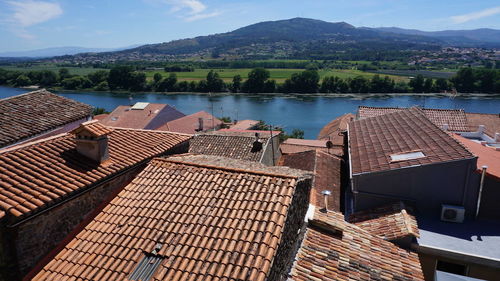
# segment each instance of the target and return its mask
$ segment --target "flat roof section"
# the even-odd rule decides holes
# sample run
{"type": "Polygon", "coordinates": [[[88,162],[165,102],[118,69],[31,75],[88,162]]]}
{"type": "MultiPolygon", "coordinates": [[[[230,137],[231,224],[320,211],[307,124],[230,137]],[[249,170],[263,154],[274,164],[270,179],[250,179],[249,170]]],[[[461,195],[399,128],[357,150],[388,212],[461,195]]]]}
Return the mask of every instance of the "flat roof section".
{"type": "Polygon", "coordinates": [[[417,218],[420,233],[420,237],[417,239],[418,247],[425,251],[431,251],[438,252],[442,251],[449,252],[457,258],[471,259],[476,263],[500,267],[500,221],[472,220],[466,220],[462,223],[443,222],[439,218],[421,217],[417,218]]]}

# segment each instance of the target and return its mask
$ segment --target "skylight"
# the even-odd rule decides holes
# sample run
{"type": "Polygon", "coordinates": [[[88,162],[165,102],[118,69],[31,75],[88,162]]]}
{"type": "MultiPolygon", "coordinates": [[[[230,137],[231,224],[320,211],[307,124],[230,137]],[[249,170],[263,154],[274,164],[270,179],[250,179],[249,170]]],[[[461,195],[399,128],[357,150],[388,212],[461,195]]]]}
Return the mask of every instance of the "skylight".
{"type": "Polygon", "coordinates": [[[148,102],[138,102],[131,107],[132,110],[142,110],[146,108],[149,104],[148,102]]]}
{"type": "Polygon", "coordinates": [[[390,155],[391,159],[391,162],[395,162],[402,161],[417,159],[426,157],[425,156],[425,154],[423,152],[419,151],[415,151],[411,152],[405,153],[392,154],[390,155]]]}

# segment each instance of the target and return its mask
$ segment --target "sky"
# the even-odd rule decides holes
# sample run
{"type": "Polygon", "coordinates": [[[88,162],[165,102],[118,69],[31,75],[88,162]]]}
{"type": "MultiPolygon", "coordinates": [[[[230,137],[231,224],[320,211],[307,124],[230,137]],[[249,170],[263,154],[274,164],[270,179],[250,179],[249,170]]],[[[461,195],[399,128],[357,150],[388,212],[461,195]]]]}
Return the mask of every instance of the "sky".
{"type": "Polygon", "coordinates": [[[388,27],[392,26],[430,31],[450,29],[500,28],[500,0],[494,0],[255,0],[18,0],[0,0],[0,52],[29,50],[53,47],[73,46],[97,48],[114,48],[142,44],[166,42],[173,40],[230,31],[244,26],[263,21],[286,19],[297,17],[313,18],[333,22],[344,21],[355,26],[380,27],[388,27]]]}

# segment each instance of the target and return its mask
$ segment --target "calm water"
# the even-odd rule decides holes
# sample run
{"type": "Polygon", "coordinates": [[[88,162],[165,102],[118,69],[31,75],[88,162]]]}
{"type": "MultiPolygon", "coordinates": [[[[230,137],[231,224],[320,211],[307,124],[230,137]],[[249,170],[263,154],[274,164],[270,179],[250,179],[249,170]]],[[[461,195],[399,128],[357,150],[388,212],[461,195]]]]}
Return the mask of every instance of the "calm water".
{"type": "MultiPolygon", "coordinates": [[[[119,105],[126,105],[140,101],[158,103],[167,103],[174,106],[185,114],[189,114],[204,110],[212,113],[216,116],[229,116],[234,119],[249,119],[264,120],[268,123],[283,127],[289,132],[296,127],[305,131],[305,138],[315,138],[323,126],[333,119],[343,114],[350,112],[354,113],[359,105],[402,107],[417,105],[425,107],[463,109],[469,112],[494,113],[500,113],[500,98],[459,98],[451,99],[447,97],[400,96],[356,97],[309,97],[253,96],[233,96],[229,95],[213,96],[190,94],[166,95],[153,93],[139,94],[134,94],[130,100],[129,94],[78,92],[60,92],[60,95],[111,111],[119,105]]],[[[23,89],[0,87],[0,99],[29,91],[23,89]]]]}

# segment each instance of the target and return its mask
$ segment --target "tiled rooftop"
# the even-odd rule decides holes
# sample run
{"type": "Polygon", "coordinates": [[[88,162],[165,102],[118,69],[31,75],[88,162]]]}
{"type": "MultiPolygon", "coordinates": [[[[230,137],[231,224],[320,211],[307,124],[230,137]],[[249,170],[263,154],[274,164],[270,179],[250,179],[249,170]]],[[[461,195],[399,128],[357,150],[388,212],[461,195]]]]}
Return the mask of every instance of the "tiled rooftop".
{"type": "Polygon", "coordinates": [[[418,225],[416,219],[408,208],[403,202],[398,202],[396,203],[390,204],[354,213],[349,216],[348,221],[386,240],[392,241],[407,237],[419,237],[418,225]]]}
{"type": "MultiPolygon", "coordinates": [[[[469,131],[469,128],[466,115],[464,111],[459,109],[439,109],[423,108],[422,110],[429,120],[435,124],[439,127],[442,128],[444,124],[448,124],[448,130],[453,131],[469,131]]],[[[398,112],[407,108],[380,107],[374,107],[360,106],[358,109],[358,113],[357,115],[358,119],[368,118],[383,115],[389,113],[398,112]]]]}
{"type": "Polygon", "coordinates": [[[296,257],[296,260],[291,271],[291,279],[296,281],[309,280],[321,281],[358,280],[424,280],[419,259],[417,254],[403,249],[355,225],[345,222],[342,214],[335,212],[324,213],[316,209],[313,218],[309,218],[309,224],[306,230],[304,239],[296,257]]]}
{"type": "Polygon", "coordinates": [[[261,134],[260,139],[262,143],[262,149],[254,149],[254,143],[256,139],[255,133],[249,132],[215,131],[215,132],[206,133],[194,136],[190,141],[189,153],[222,156],[237,159],[260,162],[267,143],[270,136],[269,134],[261,134]]]}
{"type": "Polygon", "coordinates": [[[185,135],[166,132],[126,129],[115,128],[109,134],[109,161],[99,164],[79,154],[76,149],[75,136],[71,134],[65,134],[7,149],[0,153],[0,210],[17,217],[34,213],[74,194],[81,192],[91,185],[99,182],[123,170],[155,156],[161,155],[169,149],[191,138],[185,135]]]}
{"type": "Polygon", "coordinates": [[[204,111],[201,111],[196,113],[189,115],[170,121],[163,125],[157,128],[157,130],[176,132],[182,133],[193,134],[197,133],[199,128],[199,118],[203,118],[203,126],[202,131],[207,131],[216,128],[220,127],[223,122],[212,115],[204,111]]]}
{"type": "Polygon", "coordinates": [[[354,120],[355,114],[350,113],[340,116],[333,120],[322,128],[318,136],[318,139],[323,140],[330,140],[333,144],[338,146],[342,146],[344,141],[344,137],[340,133],[340,132],[347,130],[347,124],[353,120],[354,120]]]}
{"type": "Polygon", "coordinates": [[[184,114],[168,104],[147,103],[147,105],[142,109],[134,109],[130,106],[119,106],[115,109],[107,116],[99,121],[103,124],[107,126],[140,129],[147,129],[154,130],[168,122],[185,116],[184,114]]]}
{"type": "Polygon", "coordinates": [[[486,171],[487,175],[489,175],[499,180],[500,180],[500,151],[494,148],[485,146],[478,142],[470,139],[465,138],[459,135],[453,134],[453,137],[459,141],[464,145],[473,153],[478,157],[477,163],[477,167],[478,171],[482,171],[482,166],[486,166],[488,167],[486,171]]]}
{"type": "Polygon", "coordinates": [[[258,120],[240,120],[235,124],[230,126],[231,129],[244,130],[246,130],[251,129],[256,126],[259,122],[258,120]]]}
{"type": "Polygon", "coordinates": [[[419,108],[411,108],[370,118],[353,121],[349,126],[349,141],[352,170],[352,174],[356,174],[381,171],[401,168],[416,165],[423,165],[471,158],[476,157],[456,140],[431,122],[419,108]],[[419,153],[423,153],[424,157],[414,159],[395,161],[390,155],[403,156],[408,153],[419,153]]]}
{"type": "Polygon", "coordinates": [[[3,99],[0,99],[0,147],[6,146],[26,139],[34,136],[60,127],[66,124],[92,116],[92,107],[88,105],[51,93],[45,90],[39,90],[24,94],[3,99]]]}
{"type": "Polygon", "coordinates": [[[302,180],[300,174],[289,175],[282,167],[275,167],[272,173],[250,170],[240,167],[252,167],[254,163],[239,165],[232,159],[221,167],[214,166],[225,161],[218,157],[216,162],[208,162],[210,157],[205,156],[198,162],[194,161],[196,156],[155,159],[127,186],[73,239],[32,280],[58,280],[73,279],[94,280],[123,280],[129,278],[145,255],[154,252],[160,263],[150,280],[265,280],[269,273],[281,238],[286,217],[297,183],[302,180]],[[239,169],[228,168],[228,164],[239,169]]]}
{"type": "Polygon", "coordinates": [[[326,144],[328,140],[313,140],[299,139],[289,138],[280,144],[280,149],[283,154],[295,153],[313,150],[318,150],[329,151],[337,155],[341,153],[342,149],[337,147],[332,148],[328,149],[326,144]]]}
{"type": "Polygon", "coordinates": [[[495,133],[500,133],[500,114],[493,114],[473,113],[466,113],[468,123],[470,131],[476,131],[479,125],[485,125],[485,133],[494,139],[495,133]]]}
{"type": "Polygon", "coordinates": [[[282,155],[278,165],[309,171],[310,171],[314,174],[313,187],[311,190],[310,199],[310,203],[318,207],[323,208],[325,207],[324,195],[320,193],[326,190],[331,191],[331,195],[328,196],[328,209],[336,211],[340,211],[341,187],[341,167],[342,159],[332,154],[329,154],[323,151],[312,150],[310,151],[282,155]]]}

